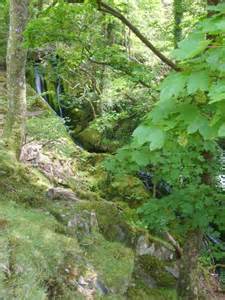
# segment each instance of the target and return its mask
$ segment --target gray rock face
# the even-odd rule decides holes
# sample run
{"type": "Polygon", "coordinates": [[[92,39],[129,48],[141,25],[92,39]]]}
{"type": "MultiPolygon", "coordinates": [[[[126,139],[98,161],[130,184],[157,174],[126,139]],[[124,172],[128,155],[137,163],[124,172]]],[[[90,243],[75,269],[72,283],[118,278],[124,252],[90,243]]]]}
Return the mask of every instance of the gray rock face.
{"type": "Polygon", "coordinates": [[[70,189],[63,188],[59,187],[52,187],[47,191],[47,195],[49,199],[54,200],[66,200],[75,201],[79,201],[79,200],[74,192],[70,189]]]}
{"type": "Polygon", "coordinates": [[[174,258],[174,251],[171,250],[167,248],[162,245],[158,245],[154,242],[149,241],[148,237],[143,235],[138,238],[138,239],[136,247],[136,253],[141,256],[144,255],[148,255],[156,257],[161,260],[166,260],[166,261],[175,259],[174,258]]]}
{"type": "Polygon", "coordinates": [[[75,233],[79,239],[94,232],[98,232],[99,230],[98,222],[96,217],[96,213],[93,211],[89,212],[91,211],[84,210],[84,211],[78,213],[74,215],[74,216],[68,223],[68,227],[74,229],[75,233]]]}
{"type": "Polygon", "coordinates": [[[72,165],[73,164],[72,159],[64,160],[55,157],[51,151],[45,151],[44,148],[45,145],[43,143],[34,141],[24,145],[21,152],[20,160],[26,164],[30,165],[37,168],[50,180],[57,183],[66,183],[68,179],[74,175],[72,165]]]}
{"type": "Polygon", "coordinates": [[[98,276],[96,272],[93,271],[88,273],[84,275],[86,276],[80,276],[77,282],[77,290],[88,300],[96,299],[94,297],[96,294],[97,293],[101,295],[102,296],[106,295],[109,293],[109,289],[100,281],[99,282],[98,276]]]}

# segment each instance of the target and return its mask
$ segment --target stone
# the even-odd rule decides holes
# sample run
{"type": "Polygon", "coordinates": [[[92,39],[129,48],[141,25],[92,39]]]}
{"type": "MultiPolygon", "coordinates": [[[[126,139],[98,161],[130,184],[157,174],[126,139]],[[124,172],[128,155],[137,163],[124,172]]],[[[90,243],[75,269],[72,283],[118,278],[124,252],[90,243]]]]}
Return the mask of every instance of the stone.
{"type": "Polygon", "coordinates": [[[156,257],[161,260],[165,260],[169,261],[174,259],[174,251],[171,250],[162,245],[157,244],[156,242],[150,241],[148,236],[146,235],[142,235],[138,238],[136,246],[136,251],[137,255],[141,256],[144,255],[148,255],[156,257]]]}
{"type": "Polygon", "coordinates": [[[72,159],[65,160],[56,158],[52,152],[43,151],[45,144],[40,142],[33,141],[24,145],[21,152],[20,160],[26,164],[30,165],[37,168],[47,177],[52,181],[59,183],[66,183],[70,178],[74,176],[72,168],[72,159]]]}
{"type": "Polygon", "coordinates": [[[47,192],[47,196],[52,200],[66,200],[75,201],[79,201],[79,200],[74,192],[70,189],[68,189],[60,187],[51,187],[47,192]]]}
{"type": "Polygon", "coordinates": [[[95,211],[90,211],[84,210],[74,215],[74,216],[68,223],[68,227],[73,229],[78,238],[83,238],[86,236],[92,234],[90,233],[98,232],[99,230],[98,222],[97,219],[95,211]]]}
{"type": "Polygon", "coordinates": [[[109,289],[98,279],[98,275],[93,269],[91,270],[89,269],[84,275],[80,276],[77,282],[77,289],[84,297],[85,295],[85,299],[91,300],[93,299],[94,300],[96,292],[102,296],[106,295],[109,293],[109,289]]]}

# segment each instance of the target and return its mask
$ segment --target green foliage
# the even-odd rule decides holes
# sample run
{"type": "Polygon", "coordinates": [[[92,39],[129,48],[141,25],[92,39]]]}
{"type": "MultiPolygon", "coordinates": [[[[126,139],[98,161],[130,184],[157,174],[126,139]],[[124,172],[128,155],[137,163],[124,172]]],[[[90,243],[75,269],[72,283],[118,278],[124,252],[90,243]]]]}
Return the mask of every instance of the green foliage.
{"type": "Polygon", "coordinates": [[[221,230],[224,226],[224,217],[222,213],[224,204],[220,197],[220,193],[215,188],[216,183],[210,182],[215,186],[206,187],[204,176],[210,173],[211,180],[216,177],[217,142],[218,137],[224,136],[224,128],[225,118],[222,112],[225,108],[224,95],[224,71],[221,63],[222,59],[221,53],[225,43],[223,23],[223,6],[216,8],[220,11],[209,19],[204,19],[198,23],[195,30],[183,41],[179,43],[179,48],[175,50],[173,54],[182,69],[178,72],[171,72],[160,86],[160,99],[152,110],[145,118],[142,124],[134,131],[132,143],[127,147],[120,150],[116,157],[117,163],[107,162],[109,169],[116,168],[118,173],[118,165],[129,173],[145,168],[152,171],[156,181],[161,178],[165,180],[171,185],[173,190],[171,195],[160,200],[151,200],[139,209],[143,225],[152,229],[161,231],[171,229],[183,234],[194,228],[198,228],[205,232],[208,230],[209,224],[218,223],[221,230]],[[210,158],[204,157],[204,153],[210,153],[210,158]]]}
{"type": "Polygon", "coordinates": [[[2,0],[0,4],[0,21],[1,25],[0,30],[0,64],[5,64],[6,50],[7,38],[7,34],[8,28],[7,30],[8,20],[8,0],[2,0]]]}

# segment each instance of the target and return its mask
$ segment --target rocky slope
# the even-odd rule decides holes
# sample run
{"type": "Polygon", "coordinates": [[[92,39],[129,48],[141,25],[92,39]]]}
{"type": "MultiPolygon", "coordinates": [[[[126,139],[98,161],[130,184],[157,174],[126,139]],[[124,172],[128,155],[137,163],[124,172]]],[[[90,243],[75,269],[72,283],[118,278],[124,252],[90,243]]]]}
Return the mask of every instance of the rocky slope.
{"type": "MultiPolygon", "coordinates": [[[[118,193],[113,201],[109,201],[108,195],[104,194],[107,189],[100,190],[98,180],[106,175],[98,163],[104,158],[99,154],[89,153],[74,144],[67,132],[63,123],[40,97],[28,87],[27,139],[21,155],[21,163],[13,162],[11,154],[5,152],[4,148],[0,145],[0,257],[0,298],[7,299],[127,299],[140,299],[175,299],[175,288],[177,273],[175,254],[172,247],[167,243],[134,226],[135,211],[129,207],[123,199],[128,186],[118,188],[118,193]]],[[[6,104],[5,99],[5,74],[0,73],[0,123],[1,131],[4,121],[6,104]]],[[[132,195],[132,187],[137,192],[137,182],[129,187],[132,195]]],[[[143,186],[139,182],[139,187],[142,192],[143,186]]]]}

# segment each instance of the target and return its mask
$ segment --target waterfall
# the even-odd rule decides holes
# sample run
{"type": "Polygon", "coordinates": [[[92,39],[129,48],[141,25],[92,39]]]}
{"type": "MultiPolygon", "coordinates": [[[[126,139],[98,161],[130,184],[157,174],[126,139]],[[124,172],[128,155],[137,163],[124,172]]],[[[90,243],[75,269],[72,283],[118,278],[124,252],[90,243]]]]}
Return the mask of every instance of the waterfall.
{"type": "Polygon", "coordinates": [[[35,65],[34,68],[35,84],[36,92],[40,95],[42,95],[43,91],[43,82],[42,78],[40,74],[38,65],[35,65]]]}
{"type": "Polygon", "coordinates": [[[62,119],[63,117],[63,113],[61,105],[61,97],[63,93],[63,87],[61,83],[61,79],[58,77],[56,85],[56,93],[57,101],[59,109],[59,114],[62,119]]]}

